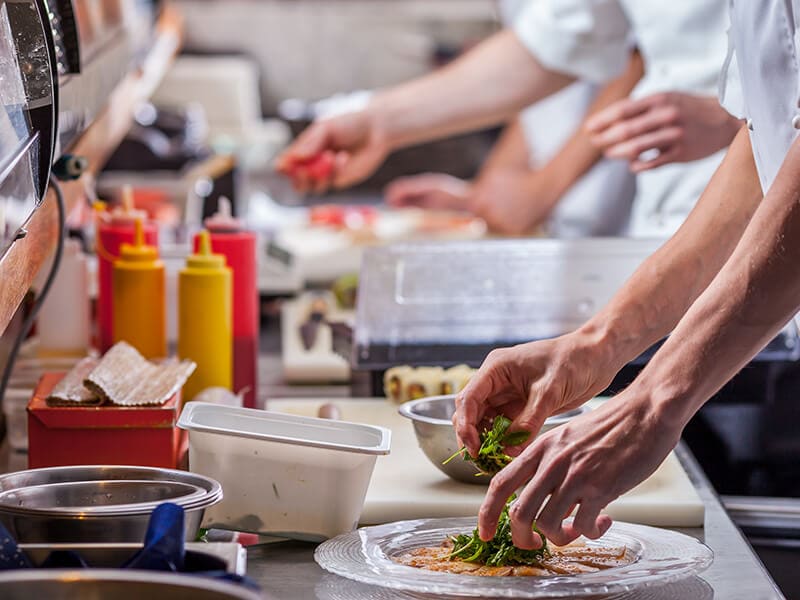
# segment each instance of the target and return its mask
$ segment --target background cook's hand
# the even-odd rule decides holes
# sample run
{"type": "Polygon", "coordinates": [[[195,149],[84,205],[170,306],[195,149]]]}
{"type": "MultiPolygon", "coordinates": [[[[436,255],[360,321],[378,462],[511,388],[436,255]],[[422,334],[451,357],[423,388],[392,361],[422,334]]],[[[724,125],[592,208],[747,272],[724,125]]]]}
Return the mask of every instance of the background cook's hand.
{"type": "Polygon", "coordinates": [[[546,221],[559,198],[550,189],[546,176],[542,173],[529,169],[511,168],[497,168],[483,173],[474,184],[442,173],[430,173],[398,179],[386,187],[386,200],[392,206],[415,206],[428,209],[459,210],[470,212],[485,220],[491,232],[506,235],[524,235],[533,232],[546,221]]]}
{"type": "Polygon", "coordinates": [[[342,188],[353,185],[369,177],[382,163],[391,149],[376,118],[368,108],[363,110],[317,121],[308,127],[277,160],[277,170],[291,178],[296,189],[303,192],[307,191],[324,192],[331,187],[342,188]]]}
{"type": "Polygon", "coordinates": [[[611,518],[600,513],[610,502],[651,475],[678,442],[683,423],[661,409],[649,397],[635,394],[631,387],[600,407],[548,432],[534,441],[513,461],[493,478],[479,513],[479,532],[482,539],[489,540],[494,536],[499,516],[507,498],[520,487],[526,485],[509,511],[514,545],[528,549],[539,547],[538,536],[534,537],[531,526],[534,519],[540,531],[555,544],[564,545],[583,535],[595,539],[603,535],[611,524],[611,518]],[[571,523],[562,522],[577,505],[579,510],[571,523]]]}
{"type": "Polygon", "coordinates": [[[591,117],[586,124],[593,143],[600,147],[608,158],[629,160],[633,172],[640,172],[673,162],[686,162],[706,157],[729,145],[741,126],[741,121],[732,116],[720,106],[717,97],[698,96],[677,92],[657,93],[640,99],[626,99],[618,101],[591,117]],[[640,158],[642,154],[649,151],[656,151],[657,155],[652,158],[640,158]]]}
{"type": "Polygon", "coordinates": [[[393,206],[403,207],[410,206],[438,210],[447,210],[470,211],[472,186],[470,182],[442,173],[425,173],[417,176],[400,177],[389,184],[385,191],[386,202],[393,206]]]}
{"type": "MultiPolygon", "coordinates": [[[[537,433],[547,417],[579,406],[606,388],[622,365],[613,364],[612,353],[601,344],[594,341],[591,336],[577,331],[555,339],[534,342],[492,351],[456,400],[456,412],[453,419],[458,438],[474,457],[479,449],[479,432],[499,413],[512,419],[511,430],[527,430],[537,433]]],[[[520,447],[509,449],[509,453],[519,451],[520,447]]]]}

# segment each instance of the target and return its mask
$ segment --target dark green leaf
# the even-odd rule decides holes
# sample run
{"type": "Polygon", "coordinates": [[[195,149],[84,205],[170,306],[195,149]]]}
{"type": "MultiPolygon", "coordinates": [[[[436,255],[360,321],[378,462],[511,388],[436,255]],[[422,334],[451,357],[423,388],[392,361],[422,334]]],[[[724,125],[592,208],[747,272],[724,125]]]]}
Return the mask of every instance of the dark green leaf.
{"type": "Polygon", "coordinates": [[[517,446],[524,443],[529,439],[530,435],[530,431],[517,431],[505,435],[502,441],[503,446],[508,447],[513,446],[517,446]]]}

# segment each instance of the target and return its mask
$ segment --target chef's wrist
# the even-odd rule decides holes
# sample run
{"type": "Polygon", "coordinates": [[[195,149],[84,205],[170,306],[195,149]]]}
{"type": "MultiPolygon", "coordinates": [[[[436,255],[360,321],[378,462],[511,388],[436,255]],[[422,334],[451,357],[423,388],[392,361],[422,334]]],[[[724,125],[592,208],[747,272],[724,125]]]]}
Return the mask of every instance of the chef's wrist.
{"type": "Polygon", "coordinates": [[[377,91],[372,97],[365,110],[370,123],[372,135],[379,139],[388,153],[414,143],[414,134],[415,124],[412,118],[416,112],[412,103],[406,102],[402,99],[402,90],[389,89],[377,91]]]}
{"type": "Polygon", "coordinates": [[[592,359],[592,363],[616,373],[639,354],[629,339],[609,321],[601,318],[591,319],[572,334],[581,346],[588,351],[592,359]]]}

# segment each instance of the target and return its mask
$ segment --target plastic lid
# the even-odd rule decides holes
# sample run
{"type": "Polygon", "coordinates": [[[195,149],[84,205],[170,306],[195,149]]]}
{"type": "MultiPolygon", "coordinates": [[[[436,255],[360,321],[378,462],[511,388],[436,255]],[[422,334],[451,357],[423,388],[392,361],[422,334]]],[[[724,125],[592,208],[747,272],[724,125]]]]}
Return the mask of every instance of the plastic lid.
{"type": "Polygon", "coordinates": [[[142,219],[138,218],[134,222],[135,238],[133,244],[123,243],[120,248],[119,260],[129,262],[153,262],[159,259],[158,252],[156,247],[146,244],[144,240],[144,232],[142,219]]]}
{"type": "Polygon", "coordinates": [[[206,218],[204,222],[206,228],[213,232],[232,232],[242,230],[243,226],[240,219],[233,217],[231,201],[227,197],[221,196],[218,201],[218,209],[216,213],[210,217],[206,218]]]}
{"type": "Polygon", "coordinates": [[[130,224],[138,220],[144,221],[147,216],[146,211],[134,209],[133,191],[130,185],[125,185],[122,191],[122,205],[114,208],[110,213],[110,222],[115,225],[130,224]]]}
{"type": "Polygon", "coordinates": [[[202,230],[198,235],[199,241],[197,253],[189,255],[187,258],[186,267],[194,269],[222,269],[226,267],[224,255],[212,253],[210,235],[208,230],[202,230]]]}

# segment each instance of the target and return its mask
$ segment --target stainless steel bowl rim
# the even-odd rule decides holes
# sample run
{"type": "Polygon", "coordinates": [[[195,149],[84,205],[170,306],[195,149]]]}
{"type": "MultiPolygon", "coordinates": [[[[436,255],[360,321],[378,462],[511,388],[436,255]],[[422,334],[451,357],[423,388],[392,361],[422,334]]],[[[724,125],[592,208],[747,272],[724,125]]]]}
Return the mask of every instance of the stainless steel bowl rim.
{"type": "Polygon", "coordinates": [[[40,581],[50,581],[63,582],[64,584],[96,581],[101,582],[139,583],[139,582],[178,586],[184,588],[188,591],[202,589],[227,595],[240,600],[260,600],[261,595],[242,586],[228,582],[216,581],[210,578],[184,574],[123,569],[43,569],[25,569],[0,572],[0,585],[15,583],[28,583],[32,585],[40,581]]]}
{"type": "MultiPolygon", "coordinates": [[[[54,483],[68,483],[108,481],[128,481],[132,480],[118,475],[131,474],[141,481],[141,475],[151,475],[153,479],[143,479],[147,481],[167,483],[172,482],[187,483],[206,491],[202,496],[189,498],[182,503],[180,498],[165,500],[182,506],[186,511],[204,509],[219,502],[223,495],[221,484],[214,479],[197,474],[179,470],[144,467],[108,465],[92,465],[94,466],[53,467],[14,472],[0,476],[0,491],[6,493],[40,485],[46,485],[49,478],[55,478],[54,483]],[[27,477],[32,478],[26,485],[11,487],[7,486],[8,481],[27,477]],[[69,479],[68,475],[74,475],[77,479],[69,479]]],[[[88,516],[100,518],[149,514],[163,501],[151,501],[151,502],[121,505],[99,510],[95,507],[74,507],[70,509],[17,507],[0,504],[0,512],[36,516],[88,516]]]]}
{"type": "Polygon", "coordinates": [[[221,493],[182,505],[179,501],[170,500],[162,502],[152,502],[139,504],[119,505],[125,510],[94,511],[75,508],[70,510],[24,508],[0,505],[0,513],[22,515],[33,517],[63,517],[67,518],[79,516],[83,518],[118,518],[126,516],[138,516],[150,514],[156,507],[165,502],[170,502],[181,506],[186,512],[205,509],[220,502],[223,498],[221,493]]]}
{"type": "MultiPolygon", "coordinates": [[[[456,395],[441,395],[439,396],[432,396],[406,402],[402,404],[398,407],[399,414],[413,421],[418,421],[428,423],[434,425],[453,425],[450,420],[431,417],[415,412],[418,405],[434,401],[455,400],[456,395]]],[[[549,417],[545,422],[545,426],[554,427],[563,424],[580,415],[591,410],[585,405],[578,408],[549,417]]]]}
{"type": "MultiPolygon", "coordinates": [[[[198,487],[204,487],[211,493],[221,489],[221,485],[214,479],[193,472],[171,469],[122,465],[83,465],[77,466],[49,467],[12,472],[0,475],[0,491],[5,490],[4,483],[8,480],[24,476],[36,478],[40,480],[49,476],[67,475],[76,474],[73,478],[62,477],[56,481],[123,480],[127,477],[111,477],[107,474],[122,473],[149,474],[154,476],[150,479],[161,481],[175,481],[198,484],[203,483],[198,487]]],[[[27,485],[36,485],[36,483],[31,483],[27,485]]],[[[138,480],[144,477],[137,477],[138,480]]]]}
{"type": "Polygon", "coordinates": [[[45,491],[49,488],[56,489],[64,487],[74,487],[96,483],[117,483],[151,485],[167,485],[174,484],[194,488],[193,492],[180,496],[175,496],[147,502],[123,503],[103,505],[56,507],[45,509],[49,511],[67,514],[72,513],[78,510],[84,513],[101,513],[108,514],[118,512],[128,513],[131,507],[156,506],[165,502],[169,502],[184,506],[198,502],[206,502],[209,496],[207,491],[193,484],[187,484],[182,482],[151,480],[116,480],[102,480],[61,482],[16,488],[0,492],[0,509],[6,508],[26,510],[40,510],[35,507],[27,506],[17,506],[6,502],[13,499],[13,495],[26,491],[40,489],[45,491]]]}

